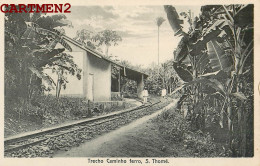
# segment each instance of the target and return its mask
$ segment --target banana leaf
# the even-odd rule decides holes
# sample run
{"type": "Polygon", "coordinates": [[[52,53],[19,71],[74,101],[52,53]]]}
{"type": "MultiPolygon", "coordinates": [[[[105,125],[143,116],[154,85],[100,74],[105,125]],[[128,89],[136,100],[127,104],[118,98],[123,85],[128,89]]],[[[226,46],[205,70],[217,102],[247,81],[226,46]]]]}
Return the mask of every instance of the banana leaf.
{"type": "Polygon", "coordinates": [[[206,48],[206,44],[211,40],[215,38],[216,38],[219,40],[223,38],[223,36],[225,36],[228,32],[228,34],[232,33],[232,28],[230,28],[230,21],[223,19],[219,20],[217,20],[212,23],[209,28],[206,29],[203,33],[202,38],[198,39],[196,43],[189,44],[192,46],[190,53],[193,57],[194,56],[200,55],[202,50],[206,48]]]}
{"type": "Polygon", "coordinates": [[[219,20],[214,20],[214,22],[208,27],[210,28],[207,28],[203,34],[204,36],[208,34],[217,29],[223,30],[232,29],[233,31],[233,27],[230,27],[231,22],[229,20],[225,19],[217,19],[219,20]]]}
{"type": "Polygon", "coordinates": [[[209,79],[211,78],[219,80],[221,79],[225,79],[229,78],[228,74],[222,70],[219,70],[219,71],[208,73],[201,75],[198,76],[202,78],[204,78],[202,77],[209,79]]]}
{"type": "Polygon", "coordinates": [[[24,32],[21,38],[21,39],[28,40],[33,40],[34,39],[36,34],[35,33],[34,29],[31,27],[27,27],[26,31],[24,32]]]}
{"type": "Polygon", "coordinates": [[[62,38],[61,38],[59,42],[59,43],[69,51],[72,52],[72,49],[68,43],[62,38]]]}
{"type": "Polygon", "coordinates": [[[202,53],[202,49],[203,51],[206,47],[206,44],[211,40],[213,39],[211,38],[216,38],[221,32],[222,31],[218,28],[217,27],[214,31],[213,29],[208,33],[204,35],[206,36],[204,36],[195,43],[192,44],[192,48],[190,52],[191,57],[192,56],[196,56],[201,54],[202,53]]]}
{"type": "Polygon", "coordinates": [[[168,20],[172,28],[175,33],[175,36],[178,35],[182,34],[183,31],[182,30],[181,23],[182,25],[183,21],[179,19],[179,16],[175,8],[175,7],[169,5],[165,5],[164,8],[167,15],[168,20]]]}
{"type": "Polygon", "coordinates": [[[173,66],[176,72],[181,79],[185,82],[189,82],[193,80],[193,77],[190,71],[182,65],[180,65],[176,63],[174,63],[173,66]]]}
{"type": "Polygon", "coordinates": [[[201,84],[209,86],[212,88],[213,88],[223,96],[227,95],[226,94],[226,90],[222,83],[215,79],[209,79],[201,78],[197,78],[199,79],[194,79],[194,80],[187,83],[184,83],[184,84],[183,88],[198,84],[200,83],[201,84]]]}
{"type": "Polygon", "coordinates": [[[220,5],[204,5],[206,6],[202,6],[200,10],[201,10],[201,13],[205,15],[207,12],[209,14],[217,12],[220,8],[221,9],[222,6],[220,5]]]}
{"type": "Polygon", "coordinates": [[[42,50],[40,51],[42,52],[34,52],[34,55],[38,56],[40,60],[36,64],[37,67],[42,67],[48,64],[50,64],[55,61],[61,58],[62,57],[54,57],[57,55],[61,53],[66,49],[62,48],[59,48],[61,49],[54,49],[51,51],[46,50],[48,49],[42,50]]]}
{"type": "Polygon", "coordinates": [[[235,25],[237,25],[242,28],[243,28],[249,25],[253,25],[254,21],[254,5],[252,4],[248,4],[250,5],[246,5],[239,9],[239,10],[234,17],[234,21],[235,25]]]}
{"type": "Polygon", "coordinates": [[[175,62],[179,62],[179,63],[183,61],[187,56],[189,52],[188,51],[187,44],[188,46],[188,38],[185,36],[184,36],[179,43],[177,48],[174,53],[174,60],[175,62]]]}
{"type": "Polygon", "coordinates": [[[199,73],[203,73],[204,70],[205,72],[205,70],[208,66],[209,61],[208,54],[204,53],[202,54],[201,55],[196,57],[197,58],[196,62],[196,66],[197,70],[199,73]]]}
{"type": "Polygon", "coordinates": [[[57,39],[53,39],[53,40],[49,42],[49,43],[46,47],[49,51],[53,50],[56,46],[58,44],[58,40],[57,39]]]}
{"type": "Polygon", "coordinates": [[[241,92],[234,92],[236,93],[231,93],[233,96],[243,101],[247,99],[247,97],[241,92]]]}
{"type": "Polygon", "coordinates": [[[57,55],[63,52],[64,51],[66,50],[63,48],[59,48],[57,49],[53,49],[50,51],[47,49],[39,49],[34,51],[33,54],[33,55],[38,56],[42,56],[43,59],[49,59],[55,56],[56,55],[57,55]]]}
{"type": "Polygon", "coordinates": [[[35,31],[40,34],[43,35],[48,36],[55,40],[58,40],[61,45],[67,49],[67,50],[72,51],[72,49],[69,44],[65,41],[61,35],[59,35],[56,33],[46,29],[40,28],[35,28],[35,31]]]}
{"type": "Polygon", "coordinates": [[[225,50],[222,48],[221,47],[220,43],[217,42],[215,38],[207,43],[207,48],[210,61],[209,64],[211,67],[214,73],[214,71],[217,71],[222,70],[228,72],[231,70],[233,63],[232,57],[230,55],[226,54],[225,50]]]}
{"type": "Polygon", "coordinates": [[[54,81],[50,76],[34,67],[29,67],[29,70],[39,78],[45,82],[50,86],[52,87],[53,85],[57,86],[56,85],[54,81]]]}

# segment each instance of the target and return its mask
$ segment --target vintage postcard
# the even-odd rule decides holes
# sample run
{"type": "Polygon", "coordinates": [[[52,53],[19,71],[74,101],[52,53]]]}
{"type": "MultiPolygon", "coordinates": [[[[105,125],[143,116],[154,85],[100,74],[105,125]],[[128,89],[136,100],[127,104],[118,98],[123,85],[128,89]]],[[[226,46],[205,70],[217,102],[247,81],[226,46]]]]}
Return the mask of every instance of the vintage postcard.
{"type": "Polygon", "coordinates": [[[260,37],[259,30],[260,0],[243,1],[235,0],[221,1],[177,0],[133,1],[113,0],[83,1],[78,0],[58,1],[35,1],[21,0],[13,2],[0,0],[0,35],[2,39],[0,45],[1,56],[0,65],[0,81],[1,139],[0,166],[27,165],[43,166],[48,165],[80,166],[119,165],[169,165],[173,166],[192,165],[212,166],[245,165],[260,166],[259,104],[260,86],[259,68],[260,58],[258,57],[260,37]]]}

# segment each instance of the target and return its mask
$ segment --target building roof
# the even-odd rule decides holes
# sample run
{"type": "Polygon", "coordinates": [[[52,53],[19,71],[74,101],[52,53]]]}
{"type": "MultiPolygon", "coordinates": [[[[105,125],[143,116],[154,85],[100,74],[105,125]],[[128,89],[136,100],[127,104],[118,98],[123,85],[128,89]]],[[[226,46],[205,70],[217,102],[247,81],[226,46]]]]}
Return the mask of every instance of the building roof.
{"type": "Polygon", "coordinates": [[[81,43],[65,35],[63,35],[63,39],[64,39],[69,42],[72,43],[77,46],[88,52],[89,52],[95,56],[97,56],[99,58],[104,59],[104,60],[114,64],[120,67],[122,67],[126,76],[127,77],[131,79],[137,79],[135,78],[142,74],[143,76],[144,74],[144,78],[147,78],[148,76],[149,75],[145,73],[137,70],[130,67],[125,66],[118,63],[106,57],[105,56],[105,55],[95,50],[94,50],[86,45],[84,45],[81,43]]]}

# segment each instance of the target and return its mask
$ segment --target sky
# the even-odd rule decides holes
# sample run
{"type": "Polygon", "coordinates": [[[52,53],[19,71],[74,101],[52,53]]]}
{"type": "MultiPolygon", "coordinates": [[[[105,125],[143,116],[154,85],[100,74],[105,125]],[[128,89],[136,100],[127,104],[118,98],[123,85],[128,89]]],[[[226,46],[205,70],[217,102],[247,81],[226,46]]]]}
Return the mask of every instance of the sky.
{"type": "MultiPolygon", "coordinates": [[[[156,23],[156,17],[162,17],[166,20],[160,27],[160,50],[159,55],[160,63],[173,58],[173,51],[177,46],[180,38],[175,36],[173,31],[170,26],[163,6],[72,6],[70,14],[66,14],[68,20],[72,21],[73,28],[65,28],[66,35],[72,38],[76,36],[77,30],[86,29],[94,32],[98,32],[107,29],[117,31],[122,38],[122,41],[116,46],[111,46],[109,49],[109,54],[120,60],[126,60],[135,65],[139,65],[146,67],[153,63],[158,64],[158,29],[156,23]]],[[[183,12],[191,11],[195,16],[199,16],[200,6],[175,6],[178,13],[183,12]]],[[[187,24],[183,24],[184,28],[186,28],[187,24]]]]}

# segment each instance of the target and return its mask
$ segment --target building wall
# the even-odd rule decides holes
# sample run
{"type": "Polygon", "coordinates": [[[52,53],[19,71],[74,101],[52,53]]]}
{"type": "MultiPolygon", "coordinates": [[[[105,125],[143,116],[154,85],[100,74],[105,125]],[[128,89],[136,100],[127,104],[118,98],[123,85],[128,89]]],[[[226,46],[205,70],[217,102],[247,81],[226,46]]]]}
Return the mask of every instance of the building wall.
{"type": "MultiPolygon", "coordinates": [[[[78,67],[82,69],[81,75],[81,79],[79,81],[76,76],[67,75],[68,82],[66,85],[66,89],[61,89],[60,96],[79,97],[89,99],[92,101],[107,101],[111,100],[111,63],[99,58],[83,49],[71,43],[69,43],[73,51],[71,52],[66,52],[74,57],[74,61],[78,66],[78,67]],[[91,88],[91,81],[92,81],[93,85],[91,88]],[[91,96],[91,90],[94,93],[91,96]],[[93,80],[90,79],[93,78],[93,80]]],[[[57,75],[50,70],[45,69],[45,72],[52,77],[55,82],[57,81],[57,75]]],[[[55,88],[47,93],[54,95],[56,94],[55,88]]],[[[57,48],[62,47],[58,45],[57,48]]]]}
{"type": "Polygon", "coordinates": [[[87,70],[88,84],[86,85],[87,91],[87,99],[91,99],[91,92],[89,92],[91,89],[91,87],[88,87],[91,85],[90,81],[91,81],[90,77],[93,77],[93,95],[94,101],[107,101],[111,100],[111,63],[97,57],[88,52],[87,55],[87,67],[86,72],[87,70]]]}
{"type": "MultiPolygon", "coordinates": [[[[84,61],[86,61],[86,51],[72,44],[69,45],[71,46],[73,51],[72,52],[68,52],[66,51],[63,53],[67,53],[74,57],[73,58],[74,62],[77,64],[80,69],[82,69],[81,75],[81,79],[79,81],[76,76],[69,75],[71,74],[66,75],[68,82],[65,89],[61,88],[60,96],[78,97],[85,98],[86,96],[86,92],[84,91],[85,87],[84,88],[84,83],[86,80],[85,76],[84,78],[86,67],[84,64],[84,61]]],[[[56,84],[58,77],[56,73],[52,73],[51,69],[45,69],[44,72],[46,72],[55,82],[56,84]]],[[[56,95],[56,91],[54,86],[54,89],[49,92],[47,92],[47,94],[56,95]]],[[[57,48],[61,47],[63,46],[58,45],[57,48]]]]}

